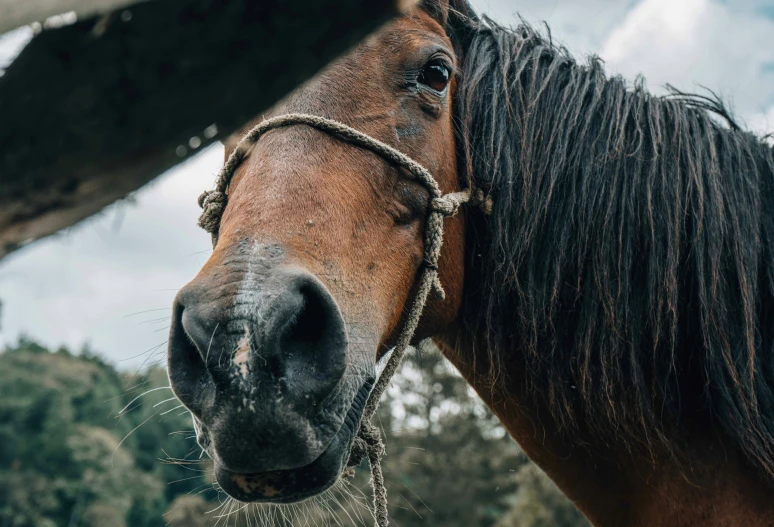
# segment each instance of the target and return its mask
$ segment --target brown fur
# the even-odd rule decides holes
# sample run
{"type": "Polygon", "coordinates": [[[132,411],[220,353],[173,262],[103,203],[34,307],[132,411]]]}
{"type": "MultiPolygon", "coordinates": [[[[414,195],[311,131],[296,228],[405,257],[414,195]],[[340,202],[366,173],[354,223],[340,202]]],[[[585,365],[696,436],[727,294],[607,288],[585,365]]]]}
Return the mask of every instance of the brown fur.
{"type": "MultiPolygon", "coordinates": [[[[526,454],[546,472],[596,527],[634,527],[765,526],[774,524],[774,505],[770,488],[746,464],[739,454],[719,443],[707,443],[699,437],[693,445],[696,463],[689,466],[663,453],[654,461],[611,449],[605,456],[589,455],[589,450],[564,441],[556,423],[552,421],[539,394],[524,393],[523,386],[510,386],[504,389],[488,376],[487,352],[454,326],[449,326],[448,330],[435,339],[444,353],[498,417],[526,454]]],[[[519,377],[516,365],[510,376],[519,377]]]]}

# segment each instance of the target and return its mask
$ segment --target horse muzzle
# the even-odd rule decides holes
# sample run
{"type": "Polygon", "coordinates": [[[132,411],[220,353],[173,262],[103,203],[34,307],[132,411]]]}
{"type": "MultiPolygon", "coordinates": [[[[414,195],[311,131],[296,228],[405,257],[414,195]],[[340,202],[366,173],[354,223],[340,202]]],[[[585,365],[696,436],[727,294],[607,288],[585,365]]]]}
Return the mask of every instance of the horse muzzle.
{"type": "Polygon", "coordinates": [[[242,502],[255,502],[284,504],[297,502],[321,493],[331,487],[339,478],[345,467],[367,398],[375,381],[371,378],[366,381],[357,393],[342,425],[322,454],[309,464],[292,469],[253,473],[234,472],[215,462],[215,474],[218,484],[228,495],[242,502]]]}
{"type": "Polygon", "coordinates": [[[218,482],[229,495],[243,501],[294,502],[330,488],[343,470],[374,378],[348,371],[348,340],[343,317],[329,290],[316,278],[305,271],[264,258],[243,259],[236,256],[210,273],[202,273],[179,292],[174,305],[168,353],[168,368],[172,390],[193,415],[199,444],[213,458],[218,482]]]}

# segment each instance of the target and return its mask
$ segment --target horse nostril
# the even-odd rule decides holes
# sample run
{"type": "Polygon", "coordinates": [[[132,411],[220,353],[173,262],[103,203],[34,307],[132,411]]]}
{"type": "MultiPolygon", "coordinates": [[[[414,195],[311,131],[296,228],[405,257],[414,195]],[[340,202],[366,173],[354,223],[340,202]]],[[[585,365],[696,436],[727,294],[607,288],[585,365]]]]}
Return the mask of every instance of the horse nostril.
{"type": "Polygon", "coordinates": [[[244,405],[254,409],[257,403],[274,404],[270,398],[278,394],[298,412],[305,414],[312,412],[338,385],[346,368],[348,345],[344,322],[338,307],[328,290],[312,274],[293,272],[289,273],[277,272],[269,284],[264,283],[250,291],[250,302],[233,301],[235,306],[230,306],[219,297],[211,300],[202,284],[189,285],[179,294],[175,304],[169,344],[168,367],[171,385],[177,396],[196,415],[204,420],[215,401],[235,400],[235,406],[244,405]]]}
{"type": "Polygon", "coordinates": [[[190,313],[185,308],[178,295],[174,303],[172,321],[169,338],[167,364],[171,387],[179,399],[191,410],[197,413],[200,405],[202,383],[209,379],[209,372],[197,346],[192,339],[196,338],[186,330],[186,318],[190,319],[190,313]]]}
{"type": "Polygon", "coordinates": [[[327,395],[333,389],[340,379],[346,366],[347,340],[344,323],[338,308],[330,295],[323,286],[315,281],[302,280],[293,296],[297,298],[295,313],[291,314],[281,331],[278,341],[280,360],[283,366],[285,382],[291,393],[305,394],[300,403],[314,405],[327,395]]]}
{"type": "Polygon", "coordinates": [[[280,341],[280,347],[289,357],[302,357],[310,355],[316,344],[320,344],[324,339],[327,320],[329,316],[323,301],[308,288],[302,288],[301,293],[303,300],[303,304],[299,312],[289,320],[282,333],[280,341]]]}

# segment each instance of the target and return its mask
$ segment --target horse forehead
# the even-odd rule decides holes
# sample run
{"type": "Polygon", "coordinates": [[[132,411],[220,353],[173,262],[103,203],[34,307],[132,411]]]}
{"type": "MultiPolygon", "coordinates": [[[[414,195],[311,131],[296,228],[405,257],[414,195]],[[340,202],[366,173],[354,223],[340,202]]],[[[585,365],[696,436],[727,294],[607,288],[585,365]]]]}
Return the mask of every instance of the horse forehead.
{"type": "Polygon", "coordinates": [[[451,45],[449,38],[444,29],[435,19],[422,9],[414,9],[408,14],[397,19],[391,27],[394,31],[403,32],[411,35],[415,38],[430,38],[437,39],[447,44],[451,45]]]}
{"type": "MultiPolygon", "coordinates": [[[[416,15],[401,17],[376,34],[367,39],[350,52],[333,62],[314,79],[293,93],[286,101],[287,107],[310,102],[319,103],[319,95],[324,94],[328,104],[345,103],[361,106],[372,105],[380,100],[380,94],[390,93],[396,88],[395,75],[403,77],[402,68],[410,57],[429,45],[446,48],[453,57],[453,47],[451,41],[438,23],[423,11],[416,15]]],[[[325,110],[329,112],[331,109],[329,105],[325,110]]]]}
{"type": "Polygon", "coordinates": [[[367,38],[350,52],[342,57],[343,60],[352,59],[361,59],[370,55],[375,55],[376,61],[371,61],[371,65],[388,63],[399,58],[402,53],[410,53],[428,44],[434,44],[446,47],[451,51],[453,47],[452,42],[441,25],[433,18],[421,9],[414,9],[413,11],[392,21],[381,30],[376,32],[367,38]]]}
{"type": "Polygon", "coordinates": [[[387,61],[394,59],[400,60],[401,58],[416,52],[429,45],[446,48],[453,56],[453,44],[443,28],[437,22],[424,12],[413,15],[407,15],[397,20],[374,38],[373,42],[366,41],[363,45],[378,54],[380,60],[387,61]]]}

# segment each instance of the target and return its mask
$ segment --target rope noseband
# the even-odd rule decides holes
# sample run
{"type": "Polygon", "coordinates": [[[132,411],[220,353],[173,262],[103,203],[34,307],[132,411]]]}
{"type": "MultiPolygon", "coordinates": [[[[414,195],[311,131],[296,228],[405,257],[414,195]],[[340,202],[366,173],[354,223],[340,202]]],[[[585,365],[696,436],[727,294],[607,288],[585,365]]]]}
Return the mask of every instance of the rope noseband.
{"type": "Polygon", "coordinates": [[[374,499],[374,513],[377,527],[388,527],[386,490],[380,461],[385,448],[379,431],[370,421],[375,413],[381,397],[398,367],[413,337],[429,294],[432,289],[442,301],[445,295],[438,276],[438,263],[443,237],[443,218],[455,215],[464,202],[480,206],[488,215],[492,204],[480,190],[467,190],[443,195],[434,177],[421,165],[396,149],[368,135],[337,121],[313,115],[294,113],[279,116],[263,121],[248,132],[239,142],[219,173],[214,190],[204,192],[199,198],[199,204],[203,210],[198,222],[199,226],[211,234],[214,249],[217,243],[220,221],[227,203],[227,188],[236,169],[258,139],[270,130],[293,125],[306,125],[375,153],[392,164],[402,167],[414,176],[430,193],[430,209],[425,230],[425,258],[416,294],[394,350],[366,402],[358,433],[354,441],[344,476],[351,476],[364,457],[368,458],[371,470],[374,499]]]}

